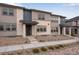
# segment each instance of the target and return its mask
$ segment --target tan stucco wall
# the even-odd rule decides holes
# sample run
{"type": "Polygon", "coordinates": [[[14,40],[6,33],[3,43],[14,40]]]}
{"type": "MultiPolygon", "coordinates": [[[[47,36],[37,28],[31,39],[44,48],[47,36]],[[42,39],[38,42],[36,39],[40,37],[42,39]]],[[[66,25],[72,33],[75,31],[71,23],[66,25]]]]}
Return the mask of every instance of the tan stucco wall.
{"type": "MultiPolygon", "coordinates": [[[[42,12],[41,12],[32,11],[32,20],[38,20],[38,16],[40,12],[41,14],[42,12]]],[[[45,14],[45,20],[51,20],[51,18],[50,14],[46,13],[43,13],[44,14],[45,14]]]]}
{"type": "Polygon", "coordinates": [[[40,23],[38,24],[37,24],[35,28],[32,28],[32,30],[33,34],[38,35],[50,35],[51,34],[50,29],[51,31],[51,25],[50,27],[51,22],[49,21],[43,21],[37,20],[36,21],[40,23]],[[38,25],[42,25],[46,26],[47,31],[45,32],[37,32],[37,30],[36,30],[38,25]],[[36,31],[36,32],[35,33],[35,31],[36,31]]]}
{"type": "MultiPolygon", "coordinates": [[[[14,9],[14,16],[6,16],[2,15],[2,8],[4,8],[0,6],[0,22],[3,23],[1,22],[8,23],[16,23],[16,9],[14,9]]],[[[16,35],[16,31],[0,31],[0,36],[15,36],[16,35]]]]}

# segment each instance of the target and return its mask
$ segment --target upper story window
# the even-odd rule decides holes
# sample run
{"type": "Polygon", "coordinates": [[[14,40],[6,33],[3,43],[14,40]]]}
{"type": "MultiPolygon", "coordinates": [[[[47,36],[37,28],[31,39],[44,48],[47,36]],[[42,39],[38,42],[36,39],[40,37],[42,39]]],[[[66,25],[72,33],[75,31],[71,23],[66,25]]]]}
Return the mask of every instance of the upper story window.
{"type": "Polygon", "coordinates": [[[38,19],[40,20],[44,20],[45,18],[45,14],[41,13],[38,14],[38,19]]]}
{"type": "Polygon", "coordinates": [[[12,16],[14,15],[14,9],[12,8],[3,8],[2,13],[3,15],[12,16]]]}
{"type": "Polygon", "coordinates": [[[52,22],[57,23],[58,23],[58,20],[52,20],[52,22]]]}
{"type": "Polygon", "coordinates": [[[54,20],[58,20],[59,17],[55,16],[52,16],[53,21],[54,20]]]}

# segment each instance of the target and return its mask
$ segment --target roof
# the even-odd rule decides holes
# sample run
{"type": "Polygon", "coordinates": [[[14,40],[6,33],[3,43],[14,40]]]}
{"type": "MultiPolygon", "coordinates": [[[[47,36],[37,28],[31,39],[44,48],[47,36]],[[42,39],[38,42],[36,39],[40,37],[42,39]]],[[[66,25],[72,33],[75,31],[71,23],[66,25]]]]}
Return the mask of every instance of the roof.
{"type": "Polygon", "coordinates": [[[53,16],[54,15],[55,16],[59,16],[60,17],[67,18],[64,16],[53,14],[52,13],[47,11],[34,9],[30,9],[23,7],[11,5],[10,4],[0,3],[0,6],[5,6],[14,8],[18,8],[31,11],[35,11],[40,12],[47,13],[53,16]]]}
{"type": "Polygon", "coordinates": [[[20,22],[24,23],[22,24],[31,25],[35,25],[39,23],[35,21],[33,21],[27,22],[26,20],[20,20],[20,22]]]}
{"type": "Polygon", "coordinates": [[[66,21],[67,22],[75,21],[79,20],[79,16],[75,16],[77,17],[74,17],[66,21]]]}
{"type": "Polygon", "coordinates": [[[54,14],[50,14],[53,16],[57,16],[61,17],[66,18],[65,16],[54,14]]]}
{"type": "Polygon", "coordinates": [[[64,24],[60,24],[61,27],[69,27],[73,26],[65,23],[64,24]]]}
{"type": "Polygon", "coordinates": [[[0,3],[0,6],[5,6],[9,7],[18,8],[24,9],[24,7],[16,6],[8,4],[2,3],[0,3]]]}
{"type": "Polygon", "coordinates": [[[51,12],[40,10],[35,9],[31,9],[29,10],[34,11],[41,12],[51,14],[51,12]]]}

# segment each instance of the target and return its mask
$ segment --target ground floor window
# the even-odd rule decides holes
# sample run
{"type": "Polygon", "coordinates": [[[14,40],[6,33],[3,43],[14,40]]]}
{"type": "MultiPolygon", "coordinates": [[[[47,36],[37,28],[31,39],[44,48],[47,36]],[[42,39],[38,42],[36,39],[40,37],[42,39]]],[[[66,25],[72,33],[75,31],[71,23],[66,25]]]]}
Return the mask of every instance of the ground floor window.
{"type": "Polygon", "coordinates": [[[54,32],[58,32],[58,27],[52,27],[51,32],[53,33],[54,32]]]}
{"type": "Polygon", "coordinates": [[[16,24],[14,23],[0,23],[0,31],[16,31],[16,24]]]}
{"type": "Polygon", "coordinates": [[[76,28],[75,30],[75,34],[78,34],[78,30],[76,28]]]}
{"type": "Polygon", "coordinates": [[[2,25],[0,25],[0,31],[4,31],[4,26],[2,25]]]}
{"type": "Polygon", "coordinates": [[[8,31],[11,31],[10,24],[6,24],[5,28],[7,32],[8,31]]]}
{"type": "Polygon", "coordinates": [[[16,25],[14,24],[10,25],[12,26],[12,31],[16,31],[16,25]]]}
{"type": "Polygon", "coordinates": [[[37,32],[46,32],[46,26],[39,25],[38,27],[37,25],[37,32]]]}

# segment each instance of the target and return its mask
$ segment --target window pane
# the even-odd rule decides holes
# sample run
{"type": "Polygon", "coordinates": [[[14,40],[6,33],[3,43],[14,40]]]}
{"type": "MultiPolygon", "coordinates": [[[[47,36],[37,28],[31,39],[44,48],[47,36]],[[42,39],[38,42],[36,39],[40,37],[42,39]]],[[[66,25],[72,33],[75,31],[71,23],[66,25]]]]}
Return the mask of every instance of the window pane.
{"type": "Polygon", "coordinates": [[[46,32],[46,28],[44,28],[44,32],[46,32]]]}
{"type": "Polygon", "coordinates": [[[39,32],[39,28],[37,28],[37,32],[39,32]]]}
{"type": "Polygon", "coordinates": [[[45,19],[45,14],[41,13],[38,14],[38,19],[43,20],[45,19]]]}
{"type": "Polygon", "coordinates": [[[8,15],[8,9],[7,8],[3,8],[2,12],[3,10],[3,15],[8,15]]]}
{"type": "Polygon", "coordinates": [[[10,31],[10,25],[6,25],[6,30],[9,31],[10,31]]]}
{"type": "Polygon", "coordinates": [[[14,9],[10,8],[9,9],[9,15],[14,15],[14,9]]]}
{"type": "Polygon", "coordinates": [[[0,31],[4,31],[4,26],[2,25],[0,25],[0,31]]]}
{"type": "Polygon", "coordinates": [[[43,30],[41,27],[40,29],[41,33],[43,30]]]}
{"type": "Polygon", "coordinates": [[[16,31],[16,25],[12,25],[12,31],[16,31]]]}

